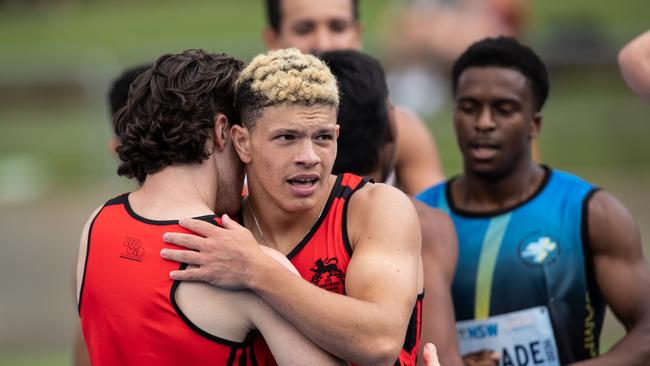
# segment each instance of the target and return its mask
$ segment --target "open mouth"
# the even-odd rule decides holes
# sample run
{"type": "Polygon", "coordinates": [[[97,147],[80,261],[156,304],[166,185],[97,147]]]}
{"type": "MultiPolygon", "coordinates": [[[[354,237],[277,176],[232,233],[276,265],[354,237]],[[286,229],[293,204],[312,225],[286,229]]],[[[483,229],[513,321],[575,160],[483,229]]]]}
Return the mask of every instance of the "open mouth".
{"type": "Polygon", "coordinates": [[[496,144],[490,143],[475,143],[470,145],[470,152],[476,159],[481,160],[485,160],[493,158],[497,153],[500,147],[496,144]]]}
{"type": "Polygon", "coordinates": [[[291,188],[294,193],[299,196],[307,196],[311,194],[315,191],[317,185],[320,179],[320,176],[316,174],[306,174],[302,175],[298,175],[287,180],[287,182],[291,188]]]}
{"type": "Polygon", "coordinates": [[[292,178],[287,180],[287,182],[291,185],[301,187],[308,187],[313,185],[316,184],[319,179],[318,177],[298,177],[296,178],[292,178]]]}

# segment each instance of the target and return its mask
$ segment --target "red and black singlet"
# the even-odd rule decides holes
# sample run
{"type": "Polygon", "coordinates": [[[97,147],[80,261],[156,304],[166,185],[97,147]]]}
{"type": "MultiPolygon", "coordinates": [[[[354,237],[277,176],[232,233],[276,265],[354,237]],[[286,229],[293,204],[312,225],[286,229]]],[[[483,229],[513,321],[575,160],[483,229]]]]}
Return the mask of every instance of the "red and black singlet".
{"type": "MultiPolygon", "coordinates": [[[[345,294],[345,278],[350,260],[353,254],[352,247],[348,237],[347,218],[348,204],[352,195],[364,186],[370,180],[348,173],[338,176],[324,209],[317,221],[305,237],[287,256],[303,278],[320,287],[335,293],[345,294]]],[[[394,365],[408,366],[416,365],[417,353],[419,344],[423,294],[419,294],[413,312],[410,319],[404,345],[399,358],[394,365]]]]}
{"type": "MultiPolygon", "coordinates": [[[[126,194],[107,202],[94,219],[89,229],[86,260],[79,302],[79,310],[83,333],[93,365],[253,365],[257,365],[252,342],[258,332],[252,332],[241,342],[226,340],[207,333],[191,322],[176,304],[174,294],[180,282],[169,279],[169,272],[186,266],[162,258],[159,254],[162,248],[185,249],[163,242],[162,234],[169,231],[188,232],[175,221],[153,221],[137,215],[131,208],[126,194]]],[[[213,215],[198,218],[216,224],[217,220],[213,215]]]]}

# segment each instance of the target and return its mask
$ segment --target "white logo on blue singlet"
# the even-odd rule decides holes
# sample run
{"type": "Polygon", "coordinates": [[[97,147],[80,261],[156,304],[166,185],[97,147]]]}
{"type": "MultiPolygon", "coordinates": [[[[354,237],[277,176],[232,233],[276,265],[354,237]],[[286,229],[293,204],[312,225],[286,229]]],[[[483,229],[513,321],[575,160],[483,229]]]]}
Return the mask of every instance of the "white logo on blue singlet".
{"type": "Polygon", "coordinates": [[[523,248],[520,254],[523,260],[532,264],[540,264],[553,259],[557,256],[558,250],[558,244],[545,235],[544,237],[539,237],[536,241],[528,242],[523,248]]]}

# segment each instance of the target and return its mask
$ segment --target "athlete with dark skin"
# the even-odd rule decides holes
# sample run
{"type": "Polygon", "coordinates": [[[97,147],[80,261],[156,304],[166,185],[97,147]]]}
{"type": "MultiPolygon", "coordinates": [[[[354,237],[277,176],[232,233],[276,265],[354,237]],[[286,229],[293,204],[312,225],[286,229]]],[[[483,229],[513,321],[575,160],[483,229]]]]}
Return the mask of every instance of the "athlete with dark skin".
{"type": "MultiPolygon", "coordinates": [[[[542,114],[536,110],[536,101],[530,82],[522,73],[515,69],[495,66],[468,67],[459,77],[455,97],[454,124],[460,149],[464,158],[464,171],[451,185],[452,200],[460,210],[481,213],[512,207],[527,200],[542,184],[545,174],[544,169],[531,159],[531,143],[539,134],[542,124],[542,114]]],[[[650,359],[650,270],[643,256],[639,231],[627,209],[615,197],[600,189],[592,197],[588,205],[588,233],[596,284],[615,315],[626,326],[627,334],[606,353],[599,357],[576,363],[581,366],[614,365],[649,365],[650,359]]]]}

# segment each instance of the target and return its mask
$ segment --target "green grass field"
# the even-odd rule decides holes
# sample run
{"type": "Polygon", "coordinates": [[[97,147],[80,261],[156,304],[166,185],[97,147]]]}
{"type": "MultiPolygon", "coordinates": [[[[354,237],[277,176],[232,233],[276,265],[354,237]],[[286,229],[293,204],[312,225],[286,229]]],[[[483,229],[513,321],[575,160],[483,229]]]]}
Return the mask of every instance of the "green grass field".
{"type": "MultiPolygon", "coordinates": [[[[124,66],[152,60],[160,54],[195,47],[224,51],[245,59],[262,50],[259,34],[264,19],[260,0],[225,1],[123,1],[78,1],[56,6],[0,8],[0,200],[0,221],[4,238],[0,260],[0,290],[11,295],[2,300],[0,310],[0,365],[69,365],[69,350],[75,316],[71,286],[73,264],[80,230],[88,214],[110,196],[129,189],[130,183],[115,176],[115,162],[105,147],[110,133],[107,109],[104,102],[106,84],[124,66]]],[[[650,239],[650,195],[646,194],[650,179],[650,109],[625,87],[613,63],[608,65],[552,71],[552,93],[546,108],[540,147],[543,161],[554,167],[574,172],[613,192],[628,206],[638,221],[647,247],[650,239]]],[[[563,25],[584,21],[597,24],[607,43],[616,48],[648,26],[649,5],[646,0],[604,1],[575,0],[570,2],[533,1],[529,38],[535,44],[546,45],[563,25]]],[[[451,176],[461,169],[448,107],[428,122],[437,140],[446,173],[451,176]]],[[[385,54],[381,41],[382,20],[390,16],[390,1],[364,0],[362,12],[366,29],[366,49],[372,54],[385,54]]],[[[609,318],[603,336],[603,349],[609,348],[624,331],[609,318]]]]}

